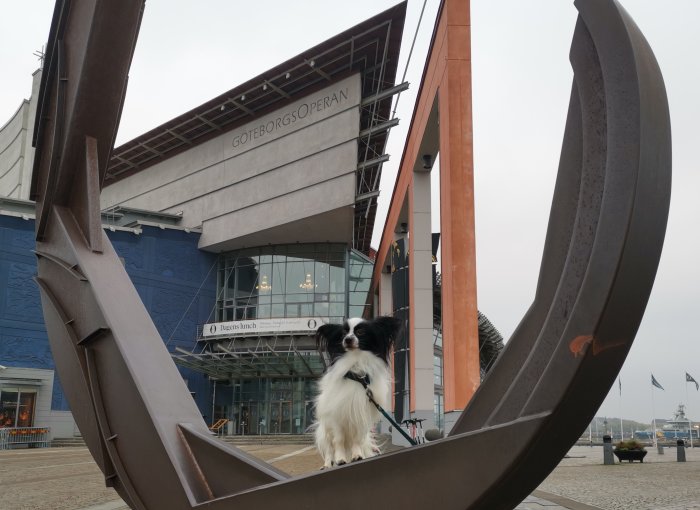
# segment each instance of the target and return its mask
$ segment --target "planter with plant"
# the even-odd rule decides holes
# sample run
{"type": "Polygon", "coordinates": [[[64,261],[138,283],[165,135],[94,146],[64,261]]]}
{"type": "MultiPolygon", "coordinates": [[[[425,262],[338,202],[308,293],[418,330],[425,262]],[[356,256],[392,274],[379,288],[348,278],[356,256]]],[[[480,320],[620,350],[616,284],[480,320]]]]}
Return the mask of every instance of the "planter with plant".
{"type": "Polygon", "coordinates": [[[647,452],[643,445],[635,439],[625,441],[621,441],[615,445],[613,452],[620,462],[626,460],[630,462],[637,460],[642,462],[647,453],[647,452]]]}

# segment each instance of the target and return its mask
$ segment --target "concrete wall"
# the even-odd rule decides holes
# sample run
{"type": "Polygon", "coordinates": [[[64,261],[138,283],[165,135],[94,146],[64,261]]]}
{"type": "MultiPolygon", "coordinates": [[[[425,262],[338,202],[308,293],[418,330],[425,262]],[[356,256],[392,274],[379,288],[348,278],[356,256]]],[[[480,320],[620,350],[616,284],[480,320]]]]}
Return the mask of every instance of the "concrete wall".
{"type": "Polygon", "coordinates": [[[359,75],[354,75],[171,158],[105,188],[102,193],[102,208],[118,205],[183,214],[182,227],[202,227],[201,248],[213,251],[221,251],[259,244],[286,242],[282,239],[287,226],[308,220],[306,228],[298,229],[296,241],[327,241],[350,242],[352,237],[352,208],[355,198],[360,92],[359,75]]]}
{"type": "Polygon", "coordinates": [[[50,439],[73,437],[80,434],[70,411],[52,410],[52,398],[55,382],[55,371],[50,369],[9,367],[0,370],[0,380],[4,381],[0,387],[17,387],[24,391],[37,391],[33,427],[50,427],[50,439]],[[40,385],[28,385],[26,380],[35,380],[40,381],[40,385]]]}
{"type": "Polygon", "coordinates": [[[20,183],[22,170],[24,165],[23,156],[24,141],[26,134],[26,120],[29,102],[25,100],[22,103],[16,113],[0,131],[0,195],[15,198],[20,198],[20,183]]]}
{"type": "Polygon", "coordinates": [[[31,99],[23,101],[16,113],[4,126],[0,127],[0,196],[22,199],[28,199],[30,194],[31,178],[34,156],[34,150],[31,144],[41,75],[41,70],[34,72],[31,99]]]}
{"type": "Polygon", "coordinates": [[[70,411],[61,411],[51,410],[49,421],[49,425],[51,429],[51,439],[58,438],[69,438],[82,435],[81,434],[70,411]]]}
{"type": "Polygon", "coordinates": [[[409,278],[410,283],[411,307],[412,342],[410,359],[412,379],[411,388],[411,403],[412,417],[428,420],[423,424],[426,429],[434,428],[437,420],[434,414],[433,309],[432,248],[431,225],[431,180],[429,172],[414,172],[411,199],[409,203],[412,248],[410,255],[411,274],[409,278]]]}
{"type": "MultiPolygon", "coordinates": [[[[130,231],[107,232],[152,319],[170,351],[177,346],[190,350],[196,342],[196,326],[206,322],[215,304],[216,270],[212,269],[217,257],[197,249],[199,234],[175,230],[144,226],[140,234],[130,231]]],[[[34,220],[0,215],[0,365],[15,369],[41,369],[53,373],[54,365],[43,320],[39,291],[32,278],[36,272],[36,259],[32,251],[35,247],[34,238],[34,220]]],[[[53,415],[50,419],[56,431],[69,437],[73,435],[72,417],[67,413],[69,406],[57,377],[53,377],[48,392],[48,407],[53,415]]],[[[181,373],[196,396],[195,400],[203,414],[210,414],[211,391],[209,383],[203,375],[180,367],[181,373]]]]}

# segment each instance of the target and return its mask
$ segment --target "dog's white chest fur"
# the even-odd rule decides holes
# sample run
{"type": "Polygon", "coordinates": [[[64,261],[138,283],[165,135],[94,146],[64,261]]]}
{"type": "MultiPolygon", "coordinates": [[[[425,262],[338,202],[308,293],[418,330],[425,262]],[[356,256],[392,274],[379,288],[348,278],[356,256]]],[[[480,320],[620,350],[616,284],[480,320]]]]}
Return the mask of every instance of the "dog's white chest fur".
{"type": "Polygon", "coordinates": [[[388,407],[391,380],[387,364],[371,352],[357,350],[346,353],[336,360],[319,382],[319,394],[316,401],[316,444],[324,460],[324,466],[329,467],[334,464],[339,464],[376,455],[377,447],[372,431],[373,426],[380,420],[380,413],[370,401],[362,384],[345,377],[345,373],[352,372],[361,377],[368,375],[370,383],[369,387],[376,402],[384,408],[388,407]]]}

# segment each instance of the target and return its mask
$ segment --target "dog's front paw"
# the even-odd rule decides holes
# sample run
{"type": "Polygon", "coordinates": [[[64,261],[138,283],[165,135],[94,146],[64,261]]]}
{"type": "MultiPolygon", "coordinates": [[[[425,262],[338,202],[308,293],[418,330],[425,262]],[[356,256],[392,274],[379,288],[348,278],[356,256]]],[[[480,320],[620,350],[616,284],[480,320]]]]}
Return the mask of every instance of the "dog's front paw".
{"type": "Polygon", "coordinates": [[[355,461],[363,460],[364,458],[363,456],[359,455],[352,457],[352,462],[357,462],[355,461]]]}

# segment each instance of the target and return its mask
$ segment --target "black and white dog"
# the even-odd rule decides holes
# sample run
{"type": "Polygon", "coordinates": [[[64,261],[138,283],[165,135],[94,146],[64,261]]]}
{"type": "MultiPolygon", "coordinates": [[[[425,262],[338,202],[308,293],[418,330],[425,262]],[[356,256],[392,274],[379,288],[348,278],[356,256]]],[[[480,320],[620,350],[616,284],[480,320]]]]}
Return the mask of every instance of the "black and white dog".
{"type": "Polygon", "coordinates": [[[358,318],[348,319],[343,325],[327,324],[317,328],[316,339],[319,350],[329,353],[331,365],[319,382],[319,393],[316,400],[315,440],[318,450],[324,461],[324,468],[374,456],[379,451],[372,429],[380,418],[380,413],[368,398],[365,386],[370,390],[375,401],[383,408],[388,408],[391,385],[391,375],[389,369],[389,358],[400,324],[396,318],[383,316],[368,321],[358,318]]]}

